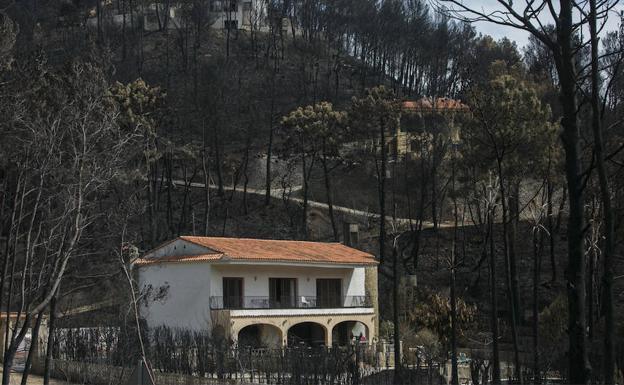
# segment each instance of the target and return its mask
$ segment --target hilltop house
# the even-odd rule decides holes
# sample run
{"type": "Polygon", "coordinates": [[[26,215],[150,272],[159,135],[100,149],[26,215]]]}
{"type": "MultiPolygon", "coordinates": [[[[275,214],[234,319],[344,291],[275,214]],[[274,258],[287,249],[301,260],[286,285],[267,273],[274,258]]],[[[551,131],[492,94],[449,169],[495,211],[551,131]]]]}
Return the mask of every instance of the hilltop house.
{"type": "MultiPolygon", "coordinates": [[[[432,138],[430,133],[435,132],[443,134],[453,141],[459,140],[460,134],[460,125],[458,117],[470,112],[469,107],[461,101],[443,97],[433,99],[429,98],[423,98],[413,101],[409,100],[401,102],[401,113],[400,122],[393,131],[386,133],[385,142],[386,152],[390,160],[409,159],[418,159],[430,150],[432,138]]],[[[369,152],[380,152],[379,137],[353,141],[346,146],[347,151],[351,152],[355,149],[363,149],[369,152]]]]}
{"type": "Polygon", "coordinates": [[[163,325],[194,330],[220,330],[239,345],[270,346],[304,343],[316,345],[348,344],[361,337],[361,341],[371,341],[376,338],[377,325],[377,262],[372,255],[337,243],[186,236],[182,236],[164,244],[149,252],[135,263],[140,286],[147,300],[140,312],[150,328],[163,325]],[[150,293],[165,292],[159,299],[150,300],[150,293]]]}
{"type": "Polygon", "coordinates": [[[267,25],[266,19],[267,15],[266,2],[263,0],[211,0],[209,11],[213,28],[256,30],[263,30],[267,25]]]}
{"type": "MultiPolygon", "coordinates": [[[[120,27],[124,25],[128,27],[138,22],[145,31],[157,31],[165,28],[174,29],[184,28],[185,24],[194,22],[193,10],[186,3],[178,1],[155,1],[135,12],[130,12],[117,8],[117,3],[104,1],[101,5],[101,13],[99,18],[97,6],[90,9],[86,24],[92,28],[98,28],[98,24],[120,27]]],[[[265,0],[210,0],[200,7],[205,24],[214,29],[267,31],[267,6],[265,0]]]]}
{"type": "Polygon", "coordinates": [[[434,99],[424,98],[414,101],[404,101],[402,104],[401,123],[395,134],[390,136],[390,143],[389,153],[398,158],[407,156],[413,159],[420,158],[424,152],[428,152],[432,143],[431,133],[436,132],[445,136],[453,142],[460,141],[460,125],[457,118],[470,112],[469,107],[461,101],[444,97],[434,99]]]}

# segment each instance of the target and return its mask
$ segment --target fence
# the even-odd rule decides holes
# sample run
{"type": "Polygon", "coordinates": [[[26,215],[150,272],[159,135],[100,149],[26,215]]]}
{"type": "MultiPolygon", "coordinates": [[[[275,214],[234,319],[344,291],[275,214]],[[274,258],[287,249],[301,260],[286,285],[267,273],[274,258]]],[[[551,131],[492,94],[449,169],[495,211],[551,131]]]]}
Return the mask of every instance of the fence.
{"type": "MultiPolygon", "coordinates": [[[[361,344],[339,347],[310,347],[305,345],[282,348],[258,348],[238,346],[230,346],[224,338],[204,332],[159,327],[146,334],[145,342],[149,362],[159,378],[177,378],[186,383],[203,383],[194,381],[201,378],[205,384],[245,383],[275,385],[324,385],[393,384],[394,378],[391,357],[393,352],[384,344],[369,345],[361,344]]],[[[90,372],[107,373],[130,373],[140,355],[135,338],[122,328],[78,328],[55,330],[53,357],[67,372],[72,366],[80,369],[80,374],[73,379],[93,383],[111,383],[85,374],[90,372]]],[[[413,384],[428,384],[431,373],[416,363],[418,357],[407,354],[404,358],[404,368],[401,382],[413,384]]],[[[434,376],[434,383],[438,383],[438,377],[434,376]]],[[[124,375],[116,374],[117,378],[124,375]]]]}

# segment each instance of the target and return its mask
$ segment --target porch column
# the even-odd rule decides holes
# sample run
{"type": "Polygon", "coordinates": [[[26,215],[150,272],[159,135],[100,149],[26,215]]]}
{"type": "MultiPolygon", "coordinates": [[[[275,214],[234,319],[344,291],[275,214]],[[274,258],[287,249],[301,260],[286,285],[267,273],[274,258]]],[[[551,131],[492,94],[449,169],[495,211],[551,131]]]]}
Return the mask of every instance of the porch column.
{"type": "Polygon", "coordinates": [[[364,323],[368,329],[367,343],[372,345],[373,341],[377,339],[377,332],[376,328],[377,324],[376,320],[372,320],[374,321],[364,323]]]}
{"type": "Polygon", "coordinates": [[[332,339],[333,325],[328,325],[326,328],[325,340],[325,344],[327,347],[331,347],[332,345],[332,339]]]}

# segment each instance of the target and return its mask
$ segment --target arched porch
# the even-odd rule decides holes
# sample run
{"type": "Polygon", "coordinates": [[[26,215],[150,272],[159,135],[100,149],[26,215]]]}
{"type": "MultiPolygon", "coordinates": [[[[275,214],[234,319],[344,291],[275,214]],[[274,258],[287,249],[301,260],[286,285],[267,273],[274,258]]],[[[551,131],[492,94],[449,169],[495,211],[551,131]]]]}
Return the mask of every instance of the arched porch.
{"type": "Polygon", "coordinates": [[[327,340],[327,330],[325,326],[315,322],[302,322],[291,326],[287,332],[287,339],[288,345],[292,345],[305,344],[311,346],[320,346],[325,344],[327,340]]]}
{"type": "Polygon", "coordinates": [[[276,326],[269,324],[258,323],[260,324],[254,324],[248,325],[239,330],[237,337],[238,346],[248,346],[256,348],[264,347],[267,348],[276,348],[282,346],[282,331],[276,326]]]}
{"type": "Polygon", "coordinates": [[[362,322],[353,320],[349,320],[336,323],[332,329],[332,345],[339,344],[337,345],[343,346],[357,342],[362,343],[368,343],[370,340],[370,334],[368,326],[362,322]]]}

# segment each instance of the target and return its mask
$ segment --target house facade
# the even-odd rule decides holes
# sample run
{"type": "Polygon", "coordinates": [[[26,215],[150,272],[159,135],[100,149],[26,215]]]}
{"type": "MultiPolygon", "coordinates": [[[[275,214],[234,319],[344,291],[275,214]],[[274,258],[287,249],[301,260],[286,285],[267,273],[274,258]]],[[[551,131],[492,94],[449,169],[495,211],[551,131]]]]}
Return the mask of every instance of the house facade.
{"type": "Polygon", "coordinates": [[[140,287],[146,300],[140,312],[150,328],[163,325],[195,330],[221,330],[233,341],[241,345],[268,346],[283,346],[289,344],[330,345],[372,341],[377,336],[377,263],[372,255],[337,243],[182,236],[153,250],[135,262],[140,287]]]}
{"type": "Polygon", "coordinates": [[[444,97],[438,98],[424,98],[414,101],[406,101],[402,102],[401,123],[395,133],[389,137],[387,142],[389,154],[396,159],[401,158],[418,159],[431,152],[434,139],[431,132],[443,134],[453,143],[460,141],[460,127],[457,117],[470,112],[469,107],[461,101],[444,97]]]}
{"type": "Polygon", "coordinates": [[[267,23],[267,13],[266,2],[263,0],[210,0],[210,9],[211,27],[219,29],[239,29],[250,30],[252,29],[258,31],[266,29],[267,23]]]}
{"type": "MultiPolygon", "coordinates": [[[[390,161],[405,159],[415,160],[425,157],[432,151],[434,138],[432,133],[441,134],[453,144],[461,140],[460,130],[461,126],[460,116],[471,113],[469,107],[461,101],[443,97],[433,99],[425,97],[415,101],[407,100],[401,103],[400,123],[393,130],[386,132],[385,145],[386,153],[390,161]]],[[[360,139],[349,143],[345,146],[347,154],[363,150],[370,153],[381,153],[380,139],[375,134],[372,138],[360,139]]]]}
{"type": "MultiPolygon", "coordinates": [[[[99,23],[119,28],[125,25],[129,27],[139,22],[145,31],[158,31],[166,28],[171,29],[179,29],[192,22],[191,15],[187,3],[176,1],[167,2],[157,1],[144,6],[139,12],[125,12],[116,7],[116,3],[110,2],[101,6],[103,11],[99,19],[95,7],[90,10],[86,23],[89,28],[97,28],[99,23]]],[[[265,0],[210,0],[204,4],[205,8],[202,10],[205,24],[213,29],[259,31],[268,31],[267,14],[267,4],[265,0]]]]}

